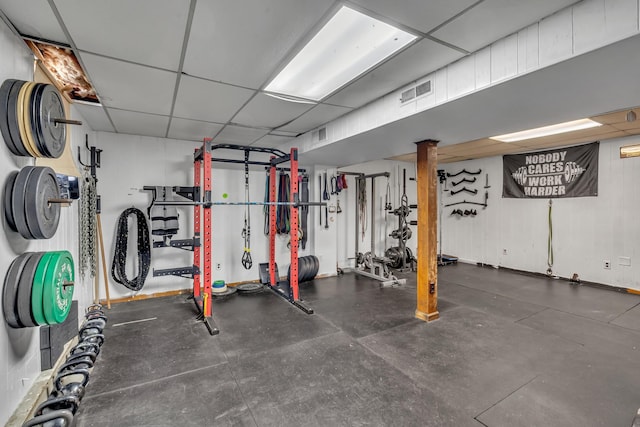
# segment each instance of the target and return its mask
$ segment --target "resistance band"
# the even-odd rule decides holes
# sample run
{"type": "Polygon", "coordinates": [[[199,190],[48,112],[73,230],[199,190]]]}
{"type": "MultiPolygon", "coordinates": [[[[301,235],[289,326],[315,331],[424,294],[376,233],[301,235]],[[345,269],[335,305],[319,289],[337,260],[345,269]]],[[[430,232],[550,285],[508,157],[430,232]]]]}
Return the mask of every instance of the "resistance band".
{"type": "Polygon", "coordinates": [[[552,269],[554,261],[553,250],[552,239],[553,235],[552,218],[552,201],[550,198],[548,206],[548,225],[549,229],[548,238],[548,257],[547,262],[548,266],[547,273],[549,275],[553,274],[552,269]]]}
{"type": "MultiPolygon", "coordinates": [[[[299,208],[300,222],[300,229],[302,235],[300,241],[301,247],[303,250],[306,248],[307,236],[307,226],[309,207],[308,205],[303,205],[299,208]]],[[[309,175],[304,174],[299,178],[300,182],[300,197],[302,202],[309,202],[309,175]]]]}
{"type": "MultiPolygon", "coordinates": [[[[290,230],[290,213],[289,206],[285,204],[277,205],[277,215],[276,228],[278,234],[288,234],[290,230]]],[[[278,201],[279,202],[289,203],[290,181],[289,177],[286,173],[282,172],[279,176],[278,201]]]]}
{"type": "MultiPolygon", "coordinates": [[[[263,207],[264,221],[264,234],[269,235],[270,228],[269,209],[269,205],[265,204],[263,207]]],[[[267,203],[270,201],[270,173],[267,169],[266,176],[264,202],[267,203]]]]}
{"type": "Polygon", "coordinates": [[[248,270],[252,267],[252,262],[250,244],[250,221],[249,190],[249,171],[248,167],[249,155],[248,149],[245,153],[244,171],[245,173],[245,201],[247,204],[245,208],[244,223],[244,227],[242,231],[242,236],[244,239],[244,245],[242,259],[242,264],[244,268],[248,270]]]}

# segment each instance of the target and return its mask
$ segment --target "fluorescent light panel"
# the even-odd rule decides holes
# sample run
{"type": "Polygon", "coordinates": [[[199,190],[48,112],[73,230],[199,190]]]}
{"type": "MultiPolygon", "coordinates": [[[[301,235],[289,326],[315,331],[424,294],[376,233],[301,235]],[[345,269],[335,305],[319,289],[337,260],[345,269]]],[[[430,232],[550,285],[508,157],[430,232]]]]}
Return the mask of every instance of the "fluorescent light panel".
{"type": "Polygon", "coordinates": [[[538,128],[521,131],[513,133],[490,137],[491,139],[503,142],[513,142],[530,139],[553,135],[590,128],[601,126],[602,124],[589,119],[580,119],[574,121],[566,122],[538,128]]]}
{"type": "Polygon", "coordinates": [[[416,39],[416,36],[342,5],[339,10],[272,81],[266,86],[265,91],[318,101],[357,77],[416,39]]]}

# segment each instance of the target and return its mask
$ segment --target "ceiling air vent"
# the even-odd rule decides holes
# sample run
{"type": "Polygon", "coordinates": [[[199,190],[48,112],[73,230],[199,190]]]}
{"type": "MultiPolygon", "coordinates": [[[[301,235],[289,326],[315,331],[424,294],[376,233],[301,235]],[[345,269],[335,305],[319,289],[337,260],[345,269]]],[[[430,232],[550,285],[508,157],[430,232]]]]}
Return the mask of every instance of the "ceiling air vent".
{"type": "Polygon", "coordinates": [[[431,80],[429,80],[417,86],[416,87],[416,97],[418,97],[427,94],[431,92],[431,80]]]}
{"type": "Polygon", "coordinates": [[[409,101],[415,99],[416,95],[416,89],[415,87],[401,93],[401,100],[400,98],[401,103],[404,103],[409,101]]]}
{"type": "Polygon", "coordinates": [[[326,131],[326,127],[324,127],[318,130],[318,140],[321,141],[326,140],[327,136],[326,131]]]}

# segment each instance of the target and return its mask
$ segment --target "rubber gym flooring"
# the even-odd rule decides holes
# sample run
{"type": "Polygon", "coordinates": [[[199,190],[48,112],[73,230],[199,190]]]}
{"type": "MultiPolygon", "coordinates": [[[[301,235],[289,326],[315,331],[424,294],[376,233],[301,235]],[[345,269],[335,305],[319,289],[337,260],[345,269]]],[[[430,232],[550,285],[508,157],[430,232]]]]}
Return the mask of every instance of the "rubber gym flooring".
{"type": "Polygon", "coordinates": [[[428,324],[415,319],[415,274],[407,274],[408,284],[400,288],[380,288],[376,281],[351,274],[302,284],[300,296],[316,310],[309,316],[269,291],[253,295],[237,295],[213,302],[214,316],[221,333],[213,338],[193,317],[193,303],[180,296],[118,304],[110,310],[105,342],[78,413],[78,426],[575,426],[630,426],[640,404],[640,296],[507,271],[461,264],[439,268],[439,320],[428,324]]]}

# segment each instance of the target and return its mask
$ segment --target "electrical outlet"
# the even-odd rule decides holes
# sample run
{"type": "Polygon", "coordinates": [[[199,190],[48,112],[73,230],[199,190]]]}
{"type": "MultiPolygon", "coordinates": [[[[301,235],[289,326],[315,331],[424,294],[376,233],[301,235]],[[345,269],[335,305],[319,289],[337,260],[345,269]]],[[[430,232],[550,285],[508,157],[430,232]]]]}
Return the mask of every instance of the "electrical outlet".
{"type": "Polygon", "coordinates": [[[611,264],[609,260],[603,260],[603,268],[606,269],[611,269],[611,264]]]}
{"type": "Polygon", "coordinates": [[[221,265],[220,263],[216,263],[216,270],[221,270],[221,265]]]}

